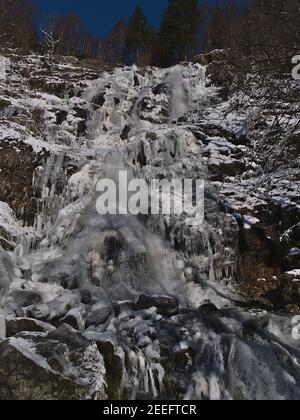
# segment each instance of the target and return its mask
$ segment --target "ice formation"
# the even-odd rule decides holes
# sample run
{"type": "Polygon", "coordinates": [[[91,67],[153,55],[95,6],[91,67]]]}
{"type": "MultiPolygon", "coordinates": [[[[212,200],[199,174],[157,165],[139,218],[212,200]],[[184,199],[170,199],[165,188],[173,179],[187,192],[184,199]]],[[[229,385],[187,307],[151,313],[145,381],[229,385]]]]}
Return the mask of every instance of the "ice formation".
{"type": "MultiPolygon", "coordinates": [[[[102,74],[98,80],[93,81],[77,101],[89,112],[88,135],[76,142],[72,134],[74,128],[71,113],[63,126],[70,139],[67,145],[58,140],[48,146],[50,154],[44,167],[37,169],[32,185],[39,198],[39,210],[33,230],[26,236],[16,229],[12,216],[0,202],[0,231],[4,217],[18,246],[13,254],[0,253],[0,288],[5,291],[10,284],[11,293],[21,288],[23,292],[14,300],[7,298],[2,307],[9,319],[21,315],[50,323],[71,319],[86,338],[97,343],[109,342],[125,368],[119,384],[123,396],[134,399],[147,396],[152,398],[221,399],[300,399],[299,342],[292,342],[289,320],[250,309],[252,305],[230,288],[235,279],[237,222],[231,213],[223,209],[218,196],[217,185],[209,181],[208,165],[219,165],[220,149],[238,154],[242,150],[218,137],[210,139],[209,145],[204,144],[195,126],[197,111],[212,108],[218,91],[207,84],[204,68],[198,65],[179,66],[165,70],[126,67],[102,74]],[[126,170],[131,176],[146,179],[200,178],[206,180],[206,215],[204,224],[192,228],[186,224],[186,215],[136,217],[128,215],[101,216],[96,212],[97,182],[104,177],[116,179],[119,170],[126,170]],[[152,297],[143,309],[136,303],[141,295],[152,297]],[[68,165],[74,169],[70,177],[66,170],[68,165]],[[34,295],[38,301],[27,299],[34,295]]],[[[20,338],[10,340],[10,345],[34,358],[34,351],[29,342],[20,338]]],[[[93,343],[85,352],[86,359],[76,373],[84,382],[87,378],[89,351],[95,357],[93,343]]],[[[55,97],[44,96],[39,99],[43,104],[55,103],[55,97]]],[[[94,385],[102,391],[104,370],[99,366],[100,385],[94,385]]],[[[250,226],[258,222],[249,216],[244,222],[250,226]]],[[[25,137],[25,141],[38,147],[42,144],[25,137]]],[[[225,156],[230,163],[235,158],[225,156]]],[[[242,123],[234,121],[241,128],[242,123]]],[[[91,365],[95,370],[95,360],[91,365]]]]}

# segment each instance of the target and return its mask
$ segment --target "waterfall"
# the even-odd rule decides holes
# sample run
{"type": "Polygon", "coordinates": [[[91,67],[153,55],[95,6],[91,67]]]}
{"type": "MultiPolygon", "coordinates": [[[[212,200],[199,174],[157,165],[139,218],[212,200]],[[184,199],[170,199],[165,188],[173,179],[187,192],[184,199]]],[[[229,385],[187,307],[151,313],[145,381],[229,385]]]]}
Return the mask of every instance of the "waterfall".
{"type": "MultiPolygon", "coordinates": [[[[249,302],[230,287],[235,281],[236,244],[238,228],[235,218],[220,208],[216,187],[211,184],[203,152],[203,143],[194,136],[195,119],[192,113],[203,110],[213,99],[217,89],[207,86],[204,69],[196,64],[163,70],[153,68],[142,71],[136,67],[127,67],[102,74],[82,95],[89,107],[88,136],[62,153],[51,154],[44,167],[37,170],[33,182],[38,207],[33,236],[26,242],[20,238],[13,259],[6,253],[0,253],[0,292],[10,286],[12,293],[21,290],[38,292],[43,302],[25,307],[28,316],[57,325],[72,309],[81,320],[80,328],[85,335],[108,340],[116,350],[118,356],[126,354],[121,394],[129,398],[236,399],[300,398],[300,372],[296,365],[300,359],[299,347],[291,340],[289,320],[254,310],[249,302]],[[204,179],[206,183],[206,218],[202,226],[192,227],[186,223],[187,214],[166,216],[162,214],[139,217],[131,215],[99,215],[96,209],[98,181],[106,177],[118,183],[119,171],[126,171],[129,179],[204,179]],[[104,321],[95,325],[85,322],[95,305],[98,317],[105,312],[104,321]],[[273,326],[274,322],[281,325],[277,331],[273,326]],[[85,293],[91,298],[82,299],[85,293]]],[[[2,310],[9,316],[24,313],[10,295],[2,310]]]]}
{"type": "Polygon", "coordinates": [[[171,69],[168,78],[168,82],[170,86],[171,92],[171,114],[172,120],[178,120],[178,118],[184,115],[188,111],[189,107],[189,92],[188,87],[185,83],[182,74],[182,70],[183,72],[182,66],[178,65],[171,69]]]}

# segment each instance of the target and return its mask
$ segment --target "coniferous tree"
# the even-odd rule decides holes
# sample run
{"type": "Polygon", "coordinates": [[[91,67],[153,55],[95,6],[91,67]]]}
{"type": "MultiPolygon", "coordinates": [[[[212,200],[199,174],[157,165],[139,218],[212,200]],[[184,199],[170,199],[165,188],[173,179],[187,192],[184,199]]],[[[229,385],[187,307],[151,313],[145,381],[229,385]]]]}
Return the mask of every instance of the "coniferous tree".
{"type": "Polygon", "coordinates": [[[115,64],[114,65],[122,63],[124,53],[126,44],[127,29],[126,24],[122,21],[118,21],[113,28],[108,40],[110,47],[110,60],[111,64],[115,64]]]}
{"type": "Polygon", "coordinates": [[[134,51],[135,55],[136,62],[139,66],[140,63],[141,53],[142,52],[149,49],[151,45],[152,30],[140,6],[138,6],[135,10],[129,22],[126,40],[126,44],[128,48],[134,51]]]}
{"type": "Polygon", "coordinates": [[[207,33],[208,45],[208,50],[222,49],[226,47],[226,39],[227,41],[226,33],[226,29],[225,10],[218,3],[213,10],[211,19],[209,21],[207,33]]]}
{"type": "Polygon", "coordinates": [[[169,5],[163,16],[160,30],[159,41],[161,48],[161,55],[162,65],[168,66],[174,62],[178,62],[183,60],[188,61],[191,57],[191,53],[197,44],[197,35],[200,27],[201,15],[198,0],[170,0],[169,5]]]}

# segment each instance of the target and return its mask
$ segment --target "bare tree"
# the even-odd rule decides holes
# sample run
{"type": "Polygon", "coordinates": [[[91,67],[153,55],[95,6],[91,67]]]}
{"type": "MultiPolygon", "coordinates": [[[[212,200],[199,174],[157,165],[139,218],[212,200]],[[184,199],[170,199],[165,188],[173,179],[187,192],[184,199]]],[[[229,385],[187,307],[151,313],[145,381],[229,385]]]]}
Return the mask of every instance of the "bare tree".
{"type": "Polygon", "coordinates": [[[46,55],[48,59],[48,63],[47,63],[49,70],[51,74],[53,70],[54,57],[56,52],[56,50],[61,40],[57,38],[57,34],[55,32],[55,26],[54,24],[50,24],[45,29],[41,29],[42,32],[44,36],[44,42],[43,42],[46,55]]]}

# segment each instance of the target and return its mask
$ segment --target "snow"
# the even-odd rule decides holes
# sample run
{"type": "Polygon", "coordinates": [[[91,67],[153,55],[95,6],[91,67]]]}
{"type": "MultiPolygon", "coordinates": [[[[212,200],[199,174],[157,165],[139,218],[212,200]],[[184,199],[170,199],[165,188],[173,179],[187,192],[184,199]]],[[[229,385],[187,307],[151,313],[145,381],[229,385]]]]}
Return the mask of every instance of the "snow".
{"type": "Polygon", "coordinates": [[[296,278],[300,278],[300,269],[296,269],[286,272],[287,275],[292,276],[296,278]]]}
{"type": "Polygon", "coordinates": [[[28,340],[20,337],[16,338],[17,337],[13,337],[8,340],[9,344],[28,359],[30,360],[36,365],[40,367],[45,370],[52,371],[52,370],[46,359],[38,354],[36,352],[33,341],[28,340]]]}
{"type": "MultiPolygon", "coordinates": [[[[0,148],[3,141],[10,141],[18,149],[20,141],[30,145],[36,154],[46,149],[51,157],[36,171],[33,181],[34,190],[39,198],[39,211],[32,229],[22,227],[6,204],[0,202],[0,226],[19,244],[14,253],[0,255],[0,283],[2,289],[31,291],[41,295],[41,302],[22,309],[27,316],[53,323],[71,316],[77,319],[80,329],[91,344],[82,355],[82,366],[74,369],[67,359],[63,373],[82,384],[93,384],[93,393],[102,393],[105,388],[105,363],[97,348],[96,342],[110,342],[123,363],[124,369],[123,387],[131,398],[143,396],[159,398],[164,394],[164,381],[170,374],[183,384],[187,398],[231,399],[235,397],[257,398],[299,395],[299,387],[284,361],[279,363],[273,347],[274,335],[283,348],[290,344],[278,319],[267,313],[249,309],[246,314],[241,308],[247,301],[234,290],[238,225],[232,214],[238,215],[246,230],[261,222],[259,212],[271,202],[294,206],[299,195],[299,180],[297,168],[290,171],[288,182],[283,168],[277,168],[271,179],[262,177],[258,170],[261,166],[259,156],[254,156],[251,141],[243,145],[238,142],[249,133],[260,111],[251,107],[250,99],[244,97],[245,108],[229,112],[232,102],[219,100],[218,89],[210,86],[205,76],[205,68],[198,65],[180,65],[170,69],[126,67],[99,74],[99,79],[85,83],[76,97],[60,96],[31,90],[24,84],[24,90],[5,97],[11,101],[11,111],[19,113],[39,109],[42,113],[42,134],[30,126],[12,121],[8,114],[0,123],[0,148]],[[96,211],[96,182],[103,177],[117,178],[118,172],[125,169],[133,177],[145,179],[202,178],[207,184],[207,219],[201,226],[191,227],[186,224],[187,214],[167,218],[156,214],[144,220],[130,216],[102,217],[96,211]],[[167,317],[158,314],[157,308],[135,311],[135,301],[141,293],[162,296],[178,296],[180,300],[180,314],[167,317]],[[162,337],[171,341],[170,360],[176,359],[177,352],[191,358],[184,373],[174,365],[174,372],[167,372],[162,351],[162,337]],[[119,304],[121,309],[100,326],[93,325],[85,332],[85,319],[88,313],[119,304]],[[77,135],[78,123],[84,121],[77,114],[76,107],[89,115],[86,135],[77,135]],[[204,318],[198,311],[199,306],[210,303],[217,308],[214,315],[204,318]],[[91,293],[91,302],[84,304],[80,294],[85,289],[91,293]],[[57,111],[67,112],[65,122],[57,123],[57,111]],[[210,182],[210,170],[220,170],[220,177],[210,182]],[[257,330],[250,335],[246,328],[249,318],[257,330]],[[93,106],[91,102],[96,97],[103,99],[103,105],[93,106]],[[120,139],[125,128],[129,128],[128,139],[120,139]],[[220,199],[229,211],[220,211],[220,199]],[[244,164],[240,173],[236,174],[236,168],[244,164]],[[22,272],[14,272],[15,264],[22,272]],[[21,277],[26,272],[29,279],[21,277]],[[26,233],[31,237],[25,242],[26,233]]],[[[38,355],[32,341],[24,338],[13,338],[8,342],[38,366],[50,370],[46,359],[38,355]]],[[[59,69],[77,72],[75,65],[61,64],[59,69]]],[[[47,84],[62,82],[59,76],[48,77],[47,84]]],[[[286,274],[299,277],[300,270],[292,270],[286,274]]],[[[37,59],[32,56],[27,58],[33,67],[37,59]]],[[[292,234],[289,228],[281,240],[292,234]]]]}

